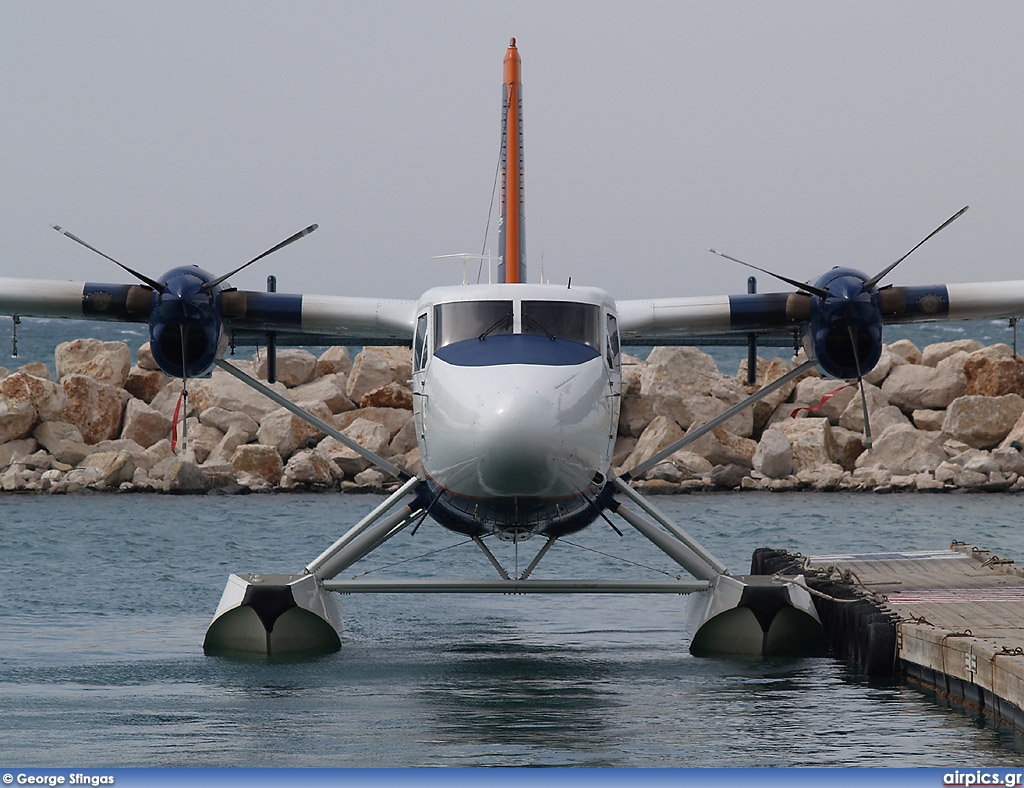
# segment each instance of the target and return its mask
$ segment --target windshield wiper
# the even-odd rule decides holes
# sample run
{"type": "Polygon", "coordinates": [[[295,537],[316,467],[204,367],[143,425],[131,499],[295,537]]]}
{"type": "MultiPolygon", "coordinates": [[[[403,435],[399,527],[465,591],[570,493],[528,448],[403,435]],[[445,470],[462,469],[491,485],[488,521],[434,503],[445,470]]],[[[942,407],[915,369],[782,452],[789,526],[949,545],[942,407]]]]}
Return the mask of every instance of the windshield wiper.
{"type": "Polygon", "coordinates": [[[498,329],[510,326],[512,322],[512,313],[510,312],[501,317],[481,334],[479,335],[478,339],[482,341],[493,332],[498,329]]]}
{"type": "Polygon", "coordinates": [[[554,341],[557,337],[543,325],[540,321],[528,314],[524,314],[523,319],[524,325],[534,327],[540,330],[540,332],[546,335],[550,340],[554,341]]]}

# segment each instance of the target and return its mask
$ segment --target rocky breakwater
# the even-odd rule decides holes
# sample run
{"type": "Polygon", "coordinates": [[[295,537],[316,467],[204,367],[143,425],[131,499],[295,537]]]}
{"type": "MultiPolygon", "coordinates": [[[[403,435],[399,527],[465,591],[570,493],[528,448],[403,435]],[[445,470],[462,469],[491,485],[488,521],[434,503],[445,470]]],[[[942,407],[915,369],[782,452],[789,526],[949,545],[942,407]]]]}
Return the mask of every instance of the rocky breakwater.
{"type": "MultiPolygon", "coordinates": [[[[4,491],[76,492],[84,489],[169,492],[316,489],[381,490],[389,480],[364,459],[218,368],[211,378],[189,381],[187,398],[179,405],[182,384],[159,371],[146,344],[138,351],[138,366],[132,366],[130,349],[123,343],[83,339],[59,345],[55,352],[56,381],[44,364],[30,364],[13,372],[0,369],[0,485],[4,491]],[[187,411],[185,427],[179,428],[177,452],[172,451],[172,426],[176,408],[187,411]]],[[[304,350],[278,350],[275,390],[411,474],[419,471],[419,455],[413,430],[412,396],[407,384],[412,372],[409,348],[368,348],[352,360],[347,349],[339,346],[316,356],[304,350]]],[[[256,355],[251,361],[232,359],[232,363],[252,376],[266,379],[265,360],[256,355]]]]}
{"type": "MultiPolygon", "coordinates": [[[[768,397],[651,469],[634,484],[654,494],[707,489],[826,490],[1024,490],[1024,362],[1006,345],[983,347],[975,341],[948,342],[919,349],[905,340],[887,346],[865,385],[874,449],[866,452],[860,390],[812,372],[768,397]]],[[[191,380],[186,401],[185,450],[171,451],[172,424],[182,384],[160,372],[144,344],[133,367],[127,345],[84,339],[59,345],[55,353],[56,381],[43,364],[30,364],[11,372],[0,368],[0,487],[5,491],[77,492],[85,489],[170,492],[326,489],[381,491],[392,483],[366,460],[219,369],[209,379],[191,380]]],[[[317,357],[305,350],[279,350],[277,391],[411,474],[421,469],[412,420],[411,355],[408,348],[365,348],[352,360],[347,349],[337,346],[317,357]]],[[[656,348],[646,360],[625,356],[619,432],[613,465],[626,471],[793,367],[793,362],[758,359],[757,385],[747,388],[745,363],[734,377],[720,373],[712,357],[694,348],[656,348]]],[[[243,372],[266,379],[265,362],[258,354],[250,360],[232,360],[243,372]]]]}
{"type": "MultiPolygon", "coordinates": [[[[811,372],[655,466],[635,484],[649,492],[676,493],[695,489],[937,491],[959,489],[993,491],[1024,490],[1024,361],[1005,344],[985,347],[973,340],[938,343],[921,349],[904,339],[885,346],[879,363],[866,378],[865,390],[873,448],[865,451],[864,414],[859,388],[811,372]]],[[[720,374],[711,358],[695,348],[656,348],[646,360],[625,359],[622,410],[614,465],[620,472],[636,465],[745,396],[793,368],[794,362],[757,359],[756,386],[747,388],[745,361],[735,377],[720,374]]]]}

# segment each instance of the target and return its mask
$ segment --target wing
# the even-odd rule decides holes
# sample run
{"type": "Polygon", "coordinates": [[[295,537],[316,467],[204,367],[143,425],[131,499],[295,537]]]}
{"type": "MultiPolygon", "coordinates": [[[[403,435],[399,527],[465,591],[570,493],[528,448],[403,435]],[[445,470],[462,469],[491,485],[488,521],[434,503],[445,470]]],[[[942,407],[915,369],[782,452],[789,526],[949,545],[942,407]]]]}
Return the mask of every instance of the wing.
{"type": "Polygon", "coordinates": [[[881,354],[882,327],[887,324],[947,320],[1014,318],[1024,315],[1024,281],[876,287],[865,274],[851,269],[836,268],[816,281],[815,292],[769,293],[700,297],[623,300],[616,303],[622,344],[650,346],[666,344],[746,344],[752,333],[760,345],[792,347],[801,343],[829,374],[842,378],[853,378],[870,369],[881,354]]]}
{"type": "Polygon", "coordinates": [[[209,375],[226,346],[267,345],[271,334],[278,345],[328,345],[411,344],[416,301],[276,293],[224,288],[208,274],[193,266],[169,271],[157,283],[159,288],[142,285],[0,278],[0,313],[22,317],[42,317],[140,323],[148,324],[151,350],[162,370],[172,376],[202,377],[209,375]]]}

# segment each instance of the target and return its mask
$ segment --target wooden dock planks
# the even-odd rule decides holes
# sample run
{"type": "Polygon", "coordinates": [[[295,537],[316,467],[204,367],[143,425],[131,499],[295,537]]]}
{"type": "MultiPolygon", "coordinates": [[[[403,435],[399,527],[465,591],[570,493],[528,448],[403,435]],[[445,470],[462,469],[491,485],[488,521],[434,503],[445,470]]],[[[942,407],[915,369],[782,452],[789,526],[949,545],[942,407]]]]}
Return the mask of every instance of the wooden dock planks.
{"type": "Polygon", "coordinates": [[[823,588],[822,579],[847,585],[852,591],[849,597],[867,600],[895,625],[895,668],[911,679],[1003,719],[1024,732],[1024,570],[986,550],[955,542],[949,550],[820,556],[805,560],[812,586],[823,588]]]}

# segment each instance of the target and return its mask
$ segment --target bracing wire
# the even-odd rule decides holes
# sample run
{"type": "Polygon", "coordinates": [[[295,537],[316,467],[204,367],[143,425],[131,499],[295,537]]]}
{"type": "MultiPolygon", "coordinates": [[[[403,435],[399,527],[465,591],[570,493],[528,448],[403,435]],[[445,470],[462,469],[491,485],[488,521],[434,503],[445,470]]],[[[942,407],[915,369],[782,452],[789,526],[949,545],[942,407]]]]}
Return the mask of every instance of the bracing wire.
{"type": "Polygon", "coordinates": [[[482,270],[482,266],[487,247],[487,239],[489,235],[489,227],[493,213],[495,198],[501,167],[501,152],[504,148],[504,131],[501,139],[492,190],[485,228],[485,232],[478,266],[478,270],[476,283],[480,285],[482,270]]]}

